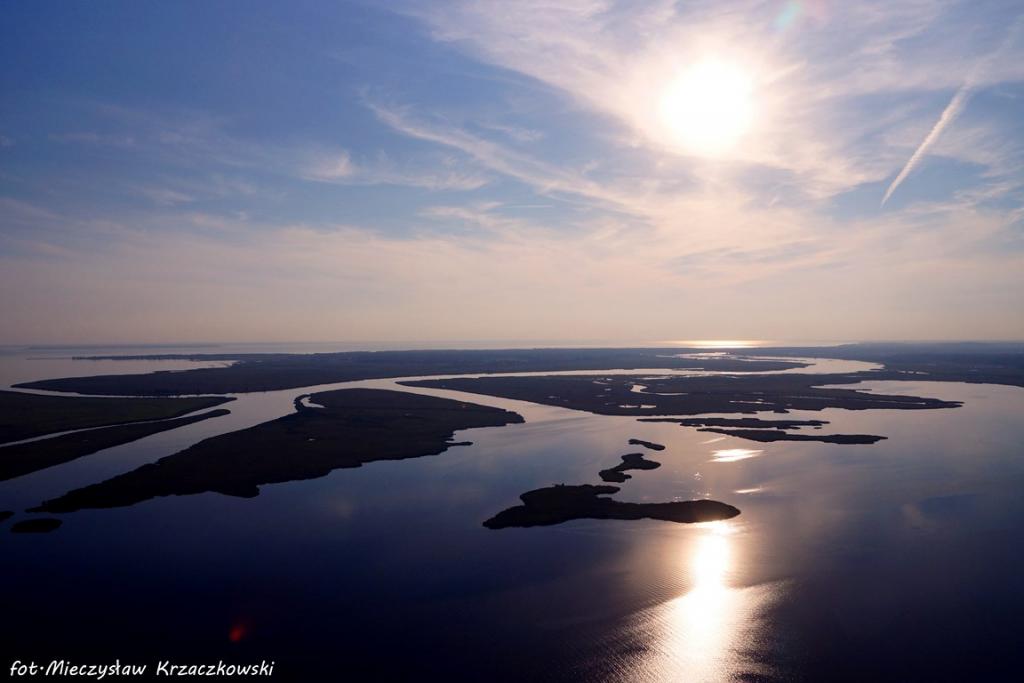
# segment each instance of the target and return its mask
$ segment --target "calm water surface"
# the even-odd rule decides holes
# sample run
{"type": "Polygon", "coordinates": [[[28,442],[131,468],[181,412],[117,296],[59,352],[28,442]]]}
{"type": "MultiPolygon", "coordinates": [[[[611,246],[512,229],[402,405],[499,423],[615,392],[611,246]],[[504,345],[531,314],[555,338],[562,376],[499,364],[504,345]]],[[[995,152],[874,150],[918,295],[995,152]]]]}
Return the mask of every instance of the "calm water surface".
{"type": "MultiPolygon", "coordinates": [[[[213,494],[159,499],[128,508],[75,512],[51,535],[0,534],[0,574],[6,586],[0,652],[5,660],[67,658],[90,662],[168,658],[179,661],[275,659],[282,680],[398,679],[694,681],[759,680],[1002,680],[1012,676],[1024,642],[1017,624],[1024,605],[1023,569],[1024,389],[915,381],[867,383],[874,390],[966,401],[959,410],[795,412],[791,416],[831,420],[824,432],[884,434],[888,439],[872,446],[793,443],[760,444],[686,428],[484,397],[471,400],[510,408],[526,416],[526,424],[461,432],[473,444],[427,458],[375,463],[315,480],[267,486],[255,500],[213,494]],[[578,521],[548,528],[487,530],[480,524],[530,489],[555,483],[599,483],[598,470],[617,464],[632,436],[668,445],[648,455],[663,467],[634,473],[617,497],[637,502],[712,497],[738,506],[743,514],[725,523],[686,526],[663,522],[578,521]]],[[[228,406],[233,415],[184,427],[0,485],[0,509],[16,510],[162,457],[213,434],[248,426],[289,412],[298,390],[245,395],[228,406]]],[[[421,393],[465,398],[458,392],[417,389],[421,393]]],[[[357,386],[391,386],[380,379],[357,386]]]]}

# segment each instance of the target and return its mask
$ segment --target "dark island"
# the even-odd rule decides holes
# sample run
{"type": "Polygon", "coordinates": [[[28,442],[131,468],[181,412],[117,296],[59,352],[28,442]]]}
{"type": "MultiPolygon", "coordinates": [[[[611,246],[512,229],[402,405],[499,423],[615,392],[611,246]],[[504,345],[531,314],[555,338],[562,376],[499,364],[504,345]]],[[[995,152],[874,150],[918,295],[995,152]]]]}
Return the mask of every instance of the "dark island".
{"type": "Polygon", "coordinates": [[[1018,342],[876,342],[845,344],[829,347],[793,347],[759,348],[756,353],[774,357],[808,358],[812,357],[864,361],[884,364],[883,370],[872,373],[874,379],[895,380],[917,380],[998,384],[1024,387],[1024,343],[1018,342]]]}
{"type": "Polygon", "coordinates": [[[615,467],[599,471],[599,475],[603,481],[610,482],[621,483],[631,478],[631,475],[625,473],[628,470],[652,470],[660,467],[660,463],[653,461],[645,460],[643,453],[632,453],[621,456],[623,462],[615,467]]]}
{"type": "Polygon", "coordinates": [[[160,396],[190,394],[219,394],[274,390],[361,379],[433,375],[664,368],[740,373],[775,371],[806,366],[805,358],[827,358],[883,363],[885,369],[841,375],[818,375],[846,383],[864,380],[921,380],[1003,384],[1024,387],[1024,343],[887,343],[841,345],[829,347],[775,347],[744,351],[745,355],[709,355],[702,348],[614,348],[390,351],[301,354],[159,354],[139,356],[105,356],[101,358],[150,359],[182,359],[202,361],[233,361],[230,366],[170,372],[54,379],[25,383],[16,386],[100,395],[160,396]]]}
{"type": "Polygon", "coordinates": [[[596,390],[593,376],[575,375],[467,377],[402,382],[407,385],[448,389],[557,406],[599,414],[648,416],[669,415],[701,415],[711,413],[747,413],[769,412],[785,413],[791,410],[821,410],[827,408],[839,408],[851,410],[887,409],[917,410],[959,407],[961,403],[917,396],[885,394],[831,386],[883,378],[867,373],[825,375],[805,374],[771,374],[639,377],[624,375],[607,375],[600,377],[600,390],[596,390]],[[639,405],[633,386],[642,381],[647,388],[639,405]]]}
{"type": "Polygon", "coordinates": [[[627,442],[631,445],[638,445],[652,450],[661,451],[666,448],[664,445],[656,443],[635,438],[632,438],[627,442]]]}
{"type": "Polygon", "coordinates": [[[717,433],[764,443],[779,441],[812,441],[839,444],[873,444],[887,437],[871,435],[843,435],[793,434],[782,431],[788,429],[797,430],[804,426],[810,426],[817,430],[829,422],[822,420],[791,420],[781,419],[773,420],[746,417],[742,418],[729,418],[710,417],[706,418],[647,418],[638,420],[644,422],[668,422],[690,427],[697,427],[699,431],[717,433]]]}
{"type": "Polygon", "coordinates": [[[13,533],[46,533],[54,531],[63,524],[61,520],[53,518],[34,518],[17,522],[13,524],[10,531],[13,533]]]}
{"type": "Polygon", "coordinates": [[[313,394],[312,401],[322,407],[298,407],[298,412],[242,430],[212,437],[151,464],[45,502],[33,511],[60,512],[131,505],[154,497],[212,492],[244,497],[257,496],[260,485],[322,477],[336,469],[357,467],[373,461],[402,459],[438,454],[449,448],[455,430],[505,425],[524,421],[520,415],[500,409],[433,397],[386,390],[347,389],[313,394]]]}
{"type": "Polygon", "coordinates": [[[151,396],[240,393],[294,388],[346,381],[406,376],[620,369],[666,368],[731,372],[773,371],[806,367],[807,363],[797,359],[756,359],[715,356],[689,357],[682,349],[660,348],[635,349],[595,348],[573,349],[548,348],[539,349],[381,351],[302,354],[209,354],[102,357],[132,359],[182,359],[204,361],[236,361],[228,366],[178,371],[52,379],[23,383],[19,387],[98,395],[151,396]]]}
{"type": "Polygon", "coordinates": [[[820,434],[794,434],[776,430],[734,429],[720,428],[701,428],[697,431],[718,433],[763,443],[782,441],[794,441],[817,442],[837,444],[872,444],[887,438],[883,436],[860,434],[836,434],[832,435],[820,434]]]}
{"type": "Polygon", "coordinates": [[[219,405],[235,399],[219,396],[182,398],[108,398],[52,396],[0,390],[0,444],[65,431],[179,417],[195,411],[219,405]]]}
{"type": "Polygon", "coordinates": [[[557,485],[526,492],[520,496],[523,504],[505,510],[484,522],[483,526],[491,529],[553,525],[576,519],[617,519],[624,520],[653,519],[683,523],[695,523],[729,519],[741,514],[737,508],[721,502],[709,500],[644,504],[621,502],[602,496],[619,492],[619,487],[602,485],[557,485]]]}
{"type": "Polygon", "coordinates": [[[0,511],[0,523],[5,521],[14,515],[14,511],[0,511]]]}
{"type": "Polygon", "coordinates": [[[109,448],[141,439],[150,435],[229,414],[228,409],[218,409],[208,412],[180,418],[82,430],[49,438],[6,446],[0,446],[0,481],[11,479],[67,462],[109,448]]]}
{"type": "Polygon", "coordinates": [[[803,426],[818,428],[829,423],[823,420],[788,420],[782,419],[772,420],[745,417],[743,418],[643,418],[637,421],[644,422],[660,422],[675,423],[682,426],[701,427],[723,427],[746,428],[752,429],[756,428],[789,429],[798,429],[803,426]]]}

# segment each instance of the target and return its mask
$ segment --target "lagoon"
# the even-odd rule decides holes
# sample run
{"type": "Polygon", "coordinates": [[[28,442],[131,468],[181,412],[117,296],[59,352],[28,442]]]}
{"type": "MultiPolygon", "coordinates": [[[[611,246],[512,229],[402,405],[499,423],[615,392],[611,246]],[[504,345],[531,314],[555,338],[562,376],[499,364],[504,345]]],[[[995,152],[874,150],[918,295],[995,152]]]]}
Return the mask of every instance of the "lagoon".
{"type": "MultiPolygon", "coordinates": [[[[869,390],[964,402],[962,407],[938,410],[792,411],[785,419],[828,421],[830,432],[887,436],[871,445],[806,442],[759,442],[757,458],[717,458],[719,452],[750,448],[750,441],[676,425],[423,387],[408,390],[504,408],[522,414],[526,423],[459,431],[453,440],[473,442],[431,457],[371,463],[317,479],[264,486],[257,497],[245,500],[213,493],[160,498],[129,507],[75,512],[52,534],[0,534],[8,595],[3,622],[4,652],[26,658],[276,660],[279,675],[315,680],[340,666],[349,677],[408,678],[665,681],[770,680],[952,680],[996,678],[1015,662],[1021,644],[1016,615],[1024,608],[1021,487],[1024,388],[912,380],[870,382],[869,390]],[[522,493],[560,483],[600,484],[599,471],[620,464],[632,438],[663,444],[656,471],[634,471],[615,499],[639,503],[709,498],[737,506],[743,513],[726,521],[689,525],[650,520],[578,520],[551,527],[487,529],[481,523],[517,503],[522,493]]],[[[213,435],[253,425],[289,412],[305,389],[239,395],[228,415],[158,434],[0,485],[0,509],[22,510],[75,488],[133,469],[213,435]]],[[[343,385],[394,389],[395,380],[371,380],[343,385]]]]}

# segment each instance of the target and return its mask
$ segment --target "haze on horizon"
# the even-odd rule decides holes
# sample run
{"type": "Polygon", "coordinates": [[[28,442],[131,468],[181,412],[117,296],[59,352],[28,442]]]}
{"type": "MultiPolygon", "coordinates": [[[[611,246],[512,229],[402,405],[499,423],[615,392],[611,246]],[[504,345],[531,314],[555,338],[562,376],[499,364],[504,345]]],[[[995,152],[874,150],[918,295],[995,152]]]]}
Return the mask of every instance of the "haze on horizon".
{"type": "Polygon", "coordinates": [[[1024,339],[1024,22],[1019,4],[994,0],[650,2],[583,0],[401,2],[369,2],[223,3],[7,3],[0,38],[0,344],[211,342],[314,340],[672,339],[1024,339]]]}

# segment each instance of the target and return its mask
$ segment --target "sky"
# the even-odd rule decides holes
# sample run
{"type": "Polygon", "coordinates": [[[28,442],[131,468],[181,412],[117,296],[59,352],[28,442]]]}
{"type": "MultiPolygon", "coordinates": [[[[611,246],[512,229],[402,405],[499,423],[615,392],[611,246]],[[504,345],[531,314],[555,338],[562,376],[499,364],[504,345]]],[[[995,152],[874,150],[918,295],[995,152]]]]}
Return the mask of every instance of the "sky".
{"type": "Polygon", "coordinates": [[[610,0],[315,2],[63,2],[7,0],[0,40],[0,344],[334,341],[771,339],[776,340],[1023,339],[1024,326],[1024,7],[1016,0],[614,2],[610,0]]]}

